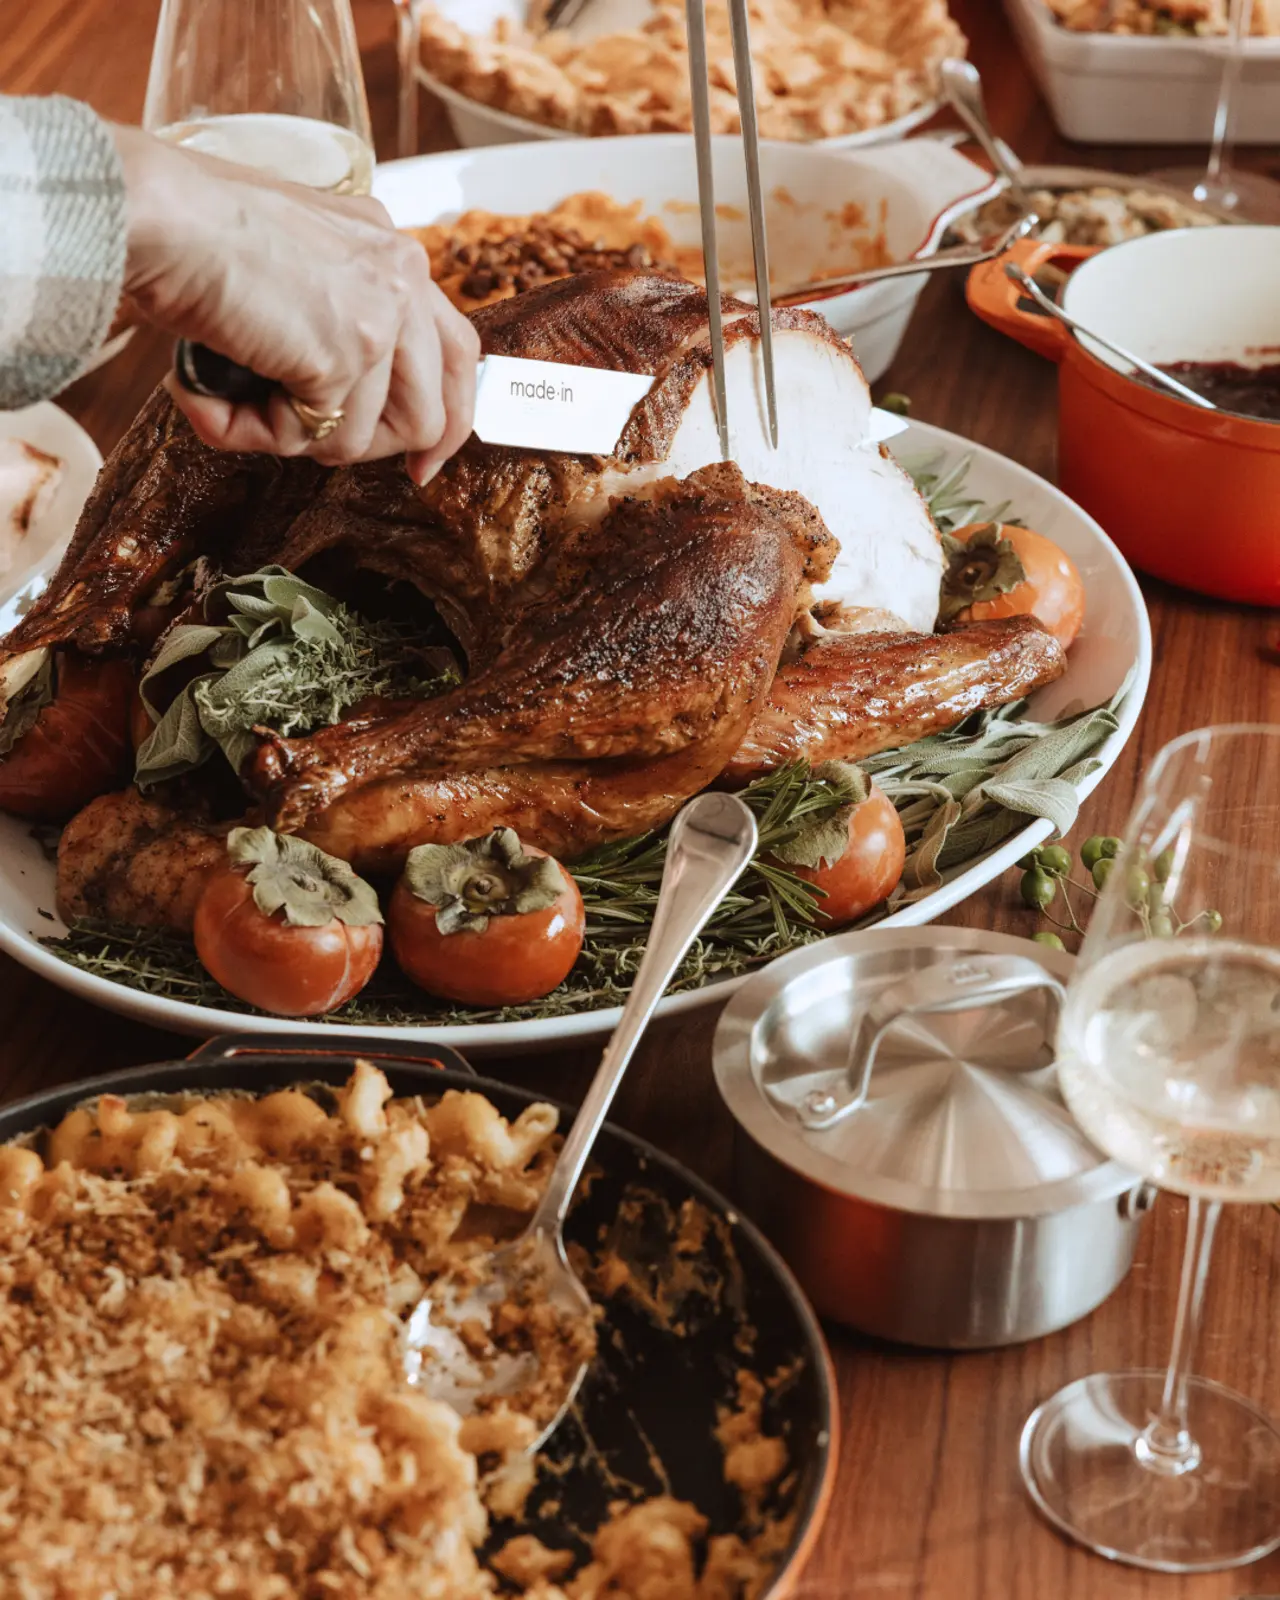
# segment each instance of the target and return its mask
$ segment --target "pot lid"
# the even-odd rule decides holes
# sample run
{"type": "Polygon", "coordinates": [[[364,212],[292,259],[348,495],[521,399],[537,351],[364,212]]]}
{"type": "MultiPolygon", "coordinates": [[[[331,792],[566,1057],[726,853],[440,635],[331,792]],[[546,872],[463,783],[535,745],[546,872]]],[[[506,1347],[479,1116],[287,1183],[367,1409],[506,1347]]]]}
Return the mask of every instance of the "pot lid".
{"type": "Polygon", "coordinates": [[[734,1116],[750,1137],[785,1164],[823,1186],[889,1207],[922,1214],[993,1219],[1044,1214],[1124,1191],[1139,1179],[1098,1152],[1076,1124],[1058,1092],[1054,1054],[1057,1015],[1073,958],[1027,941],[974,929],[874,930],[834,937],[775,962],[745,985],[724,1011],[713,1043],[717,1083],[734,1116]]]}

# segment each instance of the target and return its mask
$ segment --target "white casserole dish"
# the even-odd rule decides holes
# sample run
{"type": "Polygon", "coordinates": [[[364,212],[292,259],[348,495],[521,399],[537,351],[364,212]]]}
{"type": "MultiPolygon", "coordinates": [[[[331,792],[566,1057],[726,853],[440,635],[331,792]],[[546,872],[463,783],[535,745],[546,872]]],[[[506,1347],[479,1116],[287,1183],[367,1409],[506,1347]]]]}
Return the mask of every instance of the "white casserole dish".
{"type": "MultiPolygon", "coordinates": [[[[1086,143],[1206,144],[1210,138],[1221,77],[1225,41],[1220,39],[1138,36],[1075,32],[1058,25],[1043,0],[1004,0],[1010,21],[1060,132],[1069,139],[1086,143]]],[[[1235,117],[1235,135],[1240,143],[1266,144],[1280,141],[1280,38],[1255,38],[1247,42],[1235,117]]]]}
{"type": "MultiPolygon", "coordinates": [[[[576,137],[573,131],[538,122],[493,107],[465,95],[436,79],[419,51],[415,75],[420,84],[443,102],[458,144],[468,148],[533,140],[562,140],[576,137]]],[[[930,119],[939,109],[940,101],[933,97],[903,116],[878,126],[813,142],[819,147],[831,149],[864,148],[900,139],[930,119]]],[[[523,0],[436,0],[437,8],[470,34],[487,33],[498,20],[525,14],[523,0]]],[[[644,7],[639,0],[598,0],[568,27],[569,34],[585,39],[633,27],[644,7]]],[[[420,10],[424,0],[408,0],[413,14],[420,10]]]]}
{"type": "MultiPolygon", "coordinates": [[[[996,191],[990,175],[942,142],[925,138],[848,155],[804,145],[767,141],[761,148],[774,285],[807,281],[825,271],[857,265],[850,238],[882,231],[893,260],[934,253],[950,218],[996,191]],[[866,219],[865,227],[852,230],[833,221],[848,205],[857,207],[866,219]]],[[[521,215],[544,210],[581,191],[602,191],[621,204],[640,203],[643,215],[659,217],[679,247],[697,246],[700,234],[694,149],[689,135],[675,134],[573,140],[457,151],[382,164],[376,169],[373,190],[398,226],[419,226],[448,220],[471,208],[521,215]]],[[[892,362],[926,278],[921,273],[809,302],[851,341],[869,382],[878,379],[892,362]]],[[[740,140],[722,135],[714,142],[722,277],[726,291],[750,286],[752,261],[745,178],[740,140]]]]}

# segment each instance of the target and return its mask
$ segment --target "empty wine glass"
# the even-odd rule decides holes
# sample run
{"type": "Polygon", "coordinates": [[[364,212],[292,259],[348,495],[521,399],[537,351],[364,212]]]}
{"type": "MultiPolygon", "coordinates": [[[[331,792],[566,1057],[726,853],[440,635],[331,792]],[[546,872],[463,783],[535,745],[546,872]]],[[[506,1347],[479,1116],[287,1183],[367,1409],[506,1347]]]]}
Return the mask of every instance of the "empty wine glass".
{"type": "Polygon", "coordinates": [[[1091,923],[1069,991],[1059,1038],[1059,1077],[1068,1107],[1105,1153],[1162,1187],[1189,1197],[1188,1232],[1169,1369],[1098,1374],[1071,1383],[1033,1413],[1022,1435],[1021,1462],[1026,1484],[1043,1514],[1078,1542],[1112,1559],[1160,1571],[1191,1572],[1243,1565],[1280,1546],[1280,1431],[1245,1396],[1190,1374],[1220,1203],[1280,1199],[1280,765],[1280,726],[1229,726],[1188,733],[1161,751],[1146,781],[1091,923]]]}
{"type": "Polygon", "coordinates": [[[1280,219],[1280,183],[1262,175],[1239,170],[1234,164],[1234,117],[1255,0],[1230,0],[1228,11],[1228,35],[1226,39],[1208,163],[1206,167],[1178,167],[1161,170],[1151,175],[1159,180],[1191,191],[1198,199],[1261,221],[1280,219]]]}
{"type": "Polygon", "coordinates": [[[164,0],[151,61],[143,124],[159,137],[334,194],[364,194],[370,190],[374,160],[371,126],[349,0],[164,0]]]}

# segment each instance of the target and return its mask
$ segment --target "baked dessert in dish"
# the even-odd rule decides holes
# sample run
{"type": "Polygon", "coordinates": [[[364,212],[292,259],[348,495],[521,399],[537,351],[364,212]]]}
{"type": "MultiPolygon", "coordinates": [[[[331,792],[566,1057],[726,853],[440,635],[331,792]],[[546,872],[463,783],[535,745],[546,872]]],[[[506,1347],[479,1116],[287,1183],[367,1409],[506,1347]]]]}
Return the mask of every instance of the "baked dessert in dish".
{"type": "MultiPolygon", "coordinates": [[[[501,21],[490,33],[471,33],[429,4],[423,18],[423,62],[438,81],[495,109],[584,135],[690,131],[691,119],[685,12],[682,0],[655,0],[631,29],[580,40],[568,29],[538,34],[512,21],[501,21]]],[[[965,39],[949,16],[945,0],[755,0],[751,17],[760,131],[765,139],[816,140],[871,129],[906,115],[934,97],[934,74],[943,58],[964,53],[965,39]]],[[[712,0],[707,7],[713,131],[740,132],[726,0],[712,0]]]]}
{"type": "MultiPolygon", "coordinates": [[[[1230,23],[1229,0],[1044,0],[1057,21],[1071,30],[1134,35],[1210,36],[1227,34],[1230,23]]],[[[1280,0],[1254,0],[1250,25],[1253,36],[1280,36],[1280,0]]]]}
{"type": "MultiPolygon", "coordinates": [[[[256,1600],[485,1600],[499,1591],[478,1554],[493,1516],[516,1517],[534,1469],[520,1453],[531,1437],[525,1400],[466,1420],[405,1384],[398,1323],[429,1284],[515,1231],[538,1197],[554,1154],[555,1109],[534,1103],[509,1122],[480,1094],[450,1091],[437,1101],[395,1100],[381,1072],[362,1062],[342,1090],[140,1102],[105,1095],[33,1140],[0,1147],[0,1587],[13,1600],[169,1600],[174,1595],[256,1600]]],[[[511,1591],[537,1600],[714,1599],[758,1594],[777,1561],[776,1545],[754,1552],[736,1535],[704,1540],[706,1521],[696,1508],[661,1495],[617,1508],[595,1532],[588,1561],[522,1533],[487,1555],[511,1591]]],[[[758,1497],[788,1468],[786,1446],[761,1431],[762,1381],[746,1369],[718,1430],[728,1483],[758,1497]]],[[[511,1307],[509,1337],[533,1340],[548,1371],[581,1355],[527,1308],[511,1307]]],[[[605,1255],[592,1278],[600,1298],[623,1291],[627,1272],[605,1255]]]]}

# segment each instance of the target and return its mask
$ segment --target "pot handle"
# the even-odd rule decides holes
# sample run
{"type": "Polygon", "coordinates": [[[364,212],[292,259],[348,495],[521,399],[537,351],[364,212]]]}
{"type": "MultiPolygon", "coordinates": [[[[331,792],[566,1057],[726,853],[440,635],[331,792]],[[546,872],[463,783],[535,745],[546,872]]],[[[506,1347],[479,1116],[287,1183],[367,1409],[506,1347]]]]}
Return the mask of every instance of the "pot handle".
{"type": "Polygon", "coordinates": [[[1037,353],[1059,363],[1072,336],[1064,325],[1037,308],[1005,274],[1006,263],[1014,262],[1033,278],[1048,265],[1069,273],[1084,260],[1097,253],[1093,247],[1075,246],[1034,239],[1018,240],[1002,254],[971,269],[965,289],[967,304],[983,321],[1037,353]]]}
{"type": "Polygon", "coordinates": [[[866,1103],[874,1064],[880,1045],[890,1029],[907,1017],[969,1010],[991,1005],[1037,990],[1045,991],[1054,1005],[1047,1034],[1055,1030],[1066,997],[1063,985],[1035,960],[1020,956],[973,957],[943,966],[932,967],[884,990],[864,1015],[852,1043],[848,1068],[842,1088],[814,1091],[799,1106],[799,1120],[811,1131],[826,1130],[856,1112],[866,1103]]]}
{"type": "Polygon", "coordinates": [[[187,1060],[199,1062],[226,1061],[245,1054],[288,1057],[303,1056],[342,1060],[356,1058],[417,1065],[474,1074],[474,1069],[460,1053],[448,1046],[424,1039],[419,1048],[372,1036],[345,1036],[339,1046],[318,1045],[313,1034],[246,1034],[221,1035],[207,1041],[188,1055],[187,1060]]]}

